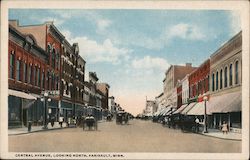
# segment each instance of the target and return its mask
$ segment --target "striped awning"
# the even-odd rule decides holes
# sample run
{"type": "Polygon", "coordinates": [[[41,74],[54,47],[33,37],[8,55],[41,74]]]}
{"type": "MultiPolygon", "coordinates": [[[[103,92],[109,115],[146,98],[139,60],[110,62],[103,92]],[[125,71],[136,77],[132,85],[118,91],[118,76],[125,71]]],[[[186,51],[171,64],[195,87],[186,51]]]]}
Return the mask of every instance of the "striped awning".
{"type": "Polygon", "coordinates": [[[173,114],[177,114],[183,111],[188,105],[189,104],[184,104],[174,112],[173,113],[173,114]]]}
{"type": "Polygon", "coordinates": [[[188,111],[189,112],[192,108],[193,107],[194,107],[196,103],[197,102],[192,102],[194,103],[190,103],[187,107],[184,108],[186,109],[184,109],[179,113],[182,114],[186,115],[188,111]]]}
{"type": "Polygon", "coordinates": [[[242,96],[241,91],[237,91],[239,92],[236,92],[225,94],[219,96],[211,97],[208,103],[209,107],[209,111],[212,113],[225,113],[234,112],[238,112],[242,111],[242,96]]]}
{"type": "MultiPolygon", "coordinates": [[[[187,113],[187,115],[204,115],[205,113],[205,102],[203,101],[201,102],[199,102],[194,105],[187,113]]],[[[211,112],[210,112],[208,103],[206,103],[206,114],[211,114],[211,112]]]]}

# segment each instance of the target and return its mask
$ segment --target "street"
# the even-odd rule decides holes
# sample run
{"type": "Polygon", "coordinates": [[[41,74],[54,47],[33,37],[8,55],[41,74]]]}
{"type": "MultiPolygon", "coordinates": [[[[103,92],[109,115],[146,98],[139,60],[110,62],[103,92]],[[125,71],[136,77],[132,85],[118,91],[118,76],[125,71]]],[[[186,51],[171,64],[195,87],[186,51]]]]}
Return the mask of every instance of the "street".
{"type": "Polygon", "coordinates": [[[98,131],[83,131],[82,128],[70,128],[54,130],[43,132],[39,132],[21,135],[9,136],[9,151],[12,152],[193,152],[210,153],[215,152],[219,153],[221,152],[230,153],[241,152],[241,141],[225,140],[192,133],[184,133],[177,129],[171,129],[164,127],[160,124],[149,121],[135,120],[130,120],[128,125],[116,125],[114,120],[111,122],[104,122],[98,123],[98,131]]]}

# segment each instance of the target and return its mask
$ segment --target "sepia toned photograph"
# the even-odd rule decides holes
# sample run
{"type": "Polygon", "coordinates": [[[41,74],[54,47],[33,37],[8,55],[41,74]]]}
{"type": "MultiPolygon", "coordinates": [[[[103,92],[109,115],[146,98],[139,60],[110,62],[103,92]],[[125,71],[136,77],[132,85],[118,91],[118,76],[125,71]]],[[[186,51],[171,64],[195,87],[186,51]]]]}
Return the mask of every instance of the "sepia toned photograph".
{"type": "Polygon", "coordinates": [[[194,6],[190,6],[164,2],[160,4],[149,1],[132,4],[127,1],[122,1],[118,3],[77,1],[73,4],[68,1],[53,1],[45,4],[40,1],[29,6],[27,1],[20,3],[13,1],[3,1],[4,10],[1,11],[1,21],[4,22],[1,28],[1,158],[24,159],[186,159],[189,155],[194,159],[213,159],[217,158],[248,159],[249,153],[249,46],[247,42],[249,38],[249,20],[243,21],[249,14],[249,5],[246,1],[218,6],[207,2],[208,6],[195,0],[194,6]]]}

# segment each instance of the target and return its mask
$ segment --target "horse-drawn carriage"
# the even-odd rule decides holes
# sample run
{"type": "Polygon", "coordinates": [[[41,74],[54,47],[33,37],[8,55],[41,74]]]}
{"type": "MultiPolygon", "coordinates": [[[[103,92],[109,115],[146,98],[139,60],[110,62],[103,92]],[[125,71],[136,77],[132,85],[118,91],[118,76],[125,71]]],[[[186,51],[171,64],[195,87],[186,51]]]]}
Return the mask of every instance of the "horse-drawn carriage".
{"type": "Polygon", "coordinates": [[[88,130],[93,130],[91,129],[97,130],[98,126],[97,128],[97,120],[92,116],[87,116],[83,121],[83,129],[84,131],[87,126],[88,128],[88,130]]]}
{"type": "Polygon", "coordinates": [[[112,121],[112,115],[110,114],[108,114],[106,118],[107,121],[112,121]]]}
{"type": "Polygon", "coordinates": [[[129,119],[128,116],[129,115],[125,112],[118,112],[116,116],[116,124],[127,124],[129,119]]]}

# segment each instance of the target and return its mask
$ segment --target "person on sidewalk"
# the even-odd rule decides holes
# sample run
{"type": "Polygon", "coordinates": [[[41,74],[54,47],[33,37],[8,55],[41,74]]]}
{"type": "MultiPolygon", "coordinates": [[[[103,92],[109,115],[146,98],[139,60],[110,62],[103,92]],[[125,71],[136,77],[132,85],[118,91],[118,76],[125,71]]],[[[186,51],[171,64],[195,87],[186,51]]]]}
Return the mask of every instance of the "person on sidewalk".
{"type": "Polygon", "coordinates": [[[59,118],[59,122],[61,129],[62,127],[63,121],[63,117],[60,116],[59,118]]]}
{"type": "Polygon", "coordinates": [[[223,121],[222,128],[223,135],[225,132],[227,135],[228,131],[228,124],[225,122],[227,121],[223,121]]]}
{"type": "Polygon", "coordinates": [[[197,134],[199,131],[199,126],[200,122],[197,116],[196,116],[195,121],[196,127],[195,126],[196,129],[197,134]]]}

